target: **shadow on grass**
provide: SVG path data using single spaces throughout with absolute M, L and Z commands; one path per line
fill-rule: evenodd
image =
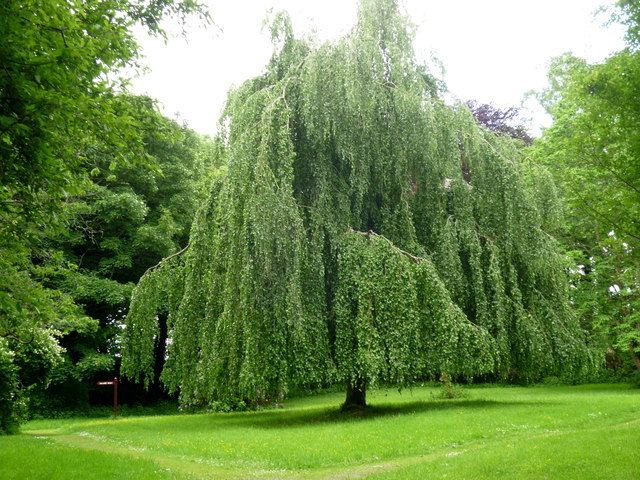
M 407 415 L 426 412 L 433 412 L 454 409 L 470 410 L 475 409 L 493 409 L 506 408 L 514 406 L 525 406 L 548 405 L 548 402 L 504 402 L 492 400 L 473 399 L 475 400 L 463 399 L 459 400 L 441 400 L 419 401 L 374 405 L 369 406 L 363 410 L 347 412 L 341 411 L 339 406 L 332 408 L 325 407 L 289 410 L 270 410 L 255 412 L 248 414 L 234 413 L 216 416 L 215 422 L 223 425 L 271 429 L 309 426 L 314 424 L 360 422 L 391 416 Z

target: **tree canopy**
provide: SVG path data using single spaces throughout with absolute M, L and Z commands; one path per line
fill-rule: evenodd
M 554 121 L 529 153 L 531 157 L 548 168 L 560 190 L 566 212 L 564 228 L 559 232 L 570 249 L 574 251 L 574 300 L 583 323 L 591 329 L 596 340 L 609 350 L 611 366 L 622 362 L 640 372 L 640 161 L 640 131 L 640 107 L 637 100 L 640 89 L 640 53 L 638 49 L 639 1 L 624 0 L 619 2 L 615 18 L 627 25 L 627 48 L 612 55 L 602 63 L 592 64 L 569 54 L 554 59 L 549 72 L 549 86 L 539 97 Z
M 247 81 L 230 94 L 221 123 L 228 172 L 213 180 L 208 200 L 200 207 L 193 224 L 188 249 L 145 273 L 134 292 L 124 334 L 122 373 L 148 383 L 155 379 L 154 348 L 167 345 L 161 380 L 187 404 L 221 401 L 231 403 L 276 401 L 293 388 L 346 383 L 349 403 L 364 405 L 366 386 L 382 383 L 405 385 L 441 372 L 468 377 L 481 375 L 524 380 L 565 373 L 577 379 L 594 362 L 569 304 L 563 255 L 545 228 L 548 214 L 536 199 L 545 177 L 529 187 L 513 141 L 478 127 L 470 111 L 462 105 L 448 106 L 438 97 L 434 79 L 413 57 L 412 28 L 394 0 L 361 0 L 356 27 L 341 40 L 316 47 L 294 37 L 288 16 L 279 13 L 271 26 L 275 52 L 264 74 Z M 161 335 L 165 313 L 167 338 Z
M 92 154 L 96 143 L 115 146 L 119 156 L 111 159 L 114 164 L 144 162 L 145 158 L 141 139 L 137 136 L 132 115 L 114 96 L 123 86 L 122 68 L 138 66 L 139 48 L 132 30 L 135 25 L 141 25 L 154 34 L 162 34 L 160 22 L 165 15 L 183 16 L 201 11 L 198 3 L 191 0 L 116 1 L 112 0 L 71 1 L 64 4 L 47 0 L 7 0 L 0 7 L 0 38 L 4 39 L 0 59 L 0 151 L 3 161 L 0 165 L 0 213 L 3 217 L 21 215 L 38 226 L 47 225 L 52 211 L 56 213 L 60 200 L 80 190 L 79 180 L 92 169 Z M 6 237 L 12 234 L 25 236 L 25 222 L 3 221 L 1 233 Z
M 205 176 L 216 161 L 215 143 L 162 116 L 149 98 L 120 95 L 117 100 L 130 106 L 138 125 L 138 133 L 144 141 L 145 162 L 113 167 L 111 163 L 116 156 L 106 145 L 97 144 L 91 181 L 86 183 L 83 193 L 69 198 L 61 211 L 67 227 L 41 245 L 38 253 L 33 255 L 37 266 L 31 269 L 33 276 L 44 285 L 67 295 L 92 318 L 98 321 L 98 327 L 88 332 L 74 332 L 59 339 L 60 345 L 65 348 L 64 360 L 53 370 L 45 391 L 30 394 L 31 409 L 60 409 L 62 405 L 79 406 L 87 402 L 90 385 L 97 375 L 117 374 L 119 349 L 117 340 L 133 287 L 145 270 L 186 245 L 196 206 L 203 199 Z
M 530 145 L 533 141 L 526 129 L 520 122 L 519 116 L 520 114 L 520 109 L 516 107 L 511 107 L 504 110 L 493 106 L 489 104 L 481 104 L 475 101 L 471 100 L 465 103 L 472 113 L 477 122 L 488 129 L 497 134 L 509 135 L 512 138 L 521 140 L 526 145 Z
M 158 176 L 154 147 L 145 136 L 151 125 L 159 130 L 150 137 L 158 140 L 162 135 L 158 114 L 141 116 L 142 111 L 151 112 L 154 108 L 122 95 L 126 85 L 122 71 L 138 67 L 139 49 L 133 33 L 134 25 L 142 26 L 153 34 L 162 34 L 161 20 L 168 15 L 183 17 L 192 14 L 206 15 L 198 3 L 191 0 L 97 0 L 59 2 L 55 0 L 7 0 L 0 3 L 0 197 L 0 396 L 0 431 L 12 429 L 27 391 L 35 385 L 46 385 L 52 369 L 62 361 L 63 348 L 59 340 L 65 336 L 95 334 L 99 327 L 98 319 L 88 316 L 77 294 L 83 289 L 110 302 L 127 302 L 131 288 L 106 279 L 105 250 L 132 250 L 133 245 L 117 245 L 115 234 L 101 244 L 103 278 L 81 274 L 69 249 L 59 248 L 67 240 L 83 243 L 73 221 L 91 209 L 117 217 L 117 205 L 121 211 L 133 206 L 141 223 L 140 211 L 145 209 L 132 194 L 103 187 L 124 170 L 146 172 L 147 178 Z M 165 256 L 174 245 L 171 233 L 154 254 Z M 131 252 L 116 257 L 111 263 L 131 261 Z M 179 215 L 188 224 L 189 203 L 182 200 L 185 209 Z M 147 240 L 155 238 L 152 229 L 146 228 Z M 108 365 L 102 357 L 92 368 Z M 138 265 L 138 277 L 149 265 Z M 88 206 L 98 195 L 102 201 Z

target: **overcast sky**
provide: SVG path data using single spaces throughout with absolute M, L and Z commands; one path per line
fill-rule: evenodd
M 617 25 L 605 27 L 606 15 L 593 16 L 597 8 L 614 2 L 605 0 L 404 0 L 403 6 L 418 29 L 414 48 L 421 59 L 438 58 L 445 70 L 444 79 L 453 97 L 463 100 L 473 99 L 501 107 L 519 106 L 528 91 L 542 89 L 546 84 L 546 71 L 550 58 L 568 51 L 594 62 L 600 61 L 613 52 L 622 48 L 623 29 Z M 149 72 L 134 80 L 134 90 L 158 99 L 165 114 L 186 122 L 198 132 L 212 134 L 229 89 L 262 72 L 271 54 L 269 35 L 261 29 L 268 8 L 288 10 L 299 35 L 314 34 L 321 41 L 334 39 L 346 33 L 355 22 L 357 0 L 207 0 L 216 25 L 206 29 L 188 24 L 185 38 L 173 35 L 168 42 L 139 35 Z M 536 132 L 549 121 L 532 100 L 525 104 L 525 112 L 531 119 L 531 129 Z

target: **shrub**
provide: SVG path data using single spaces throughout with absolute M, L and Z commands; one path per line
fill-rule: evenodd
M 467 392 L 463 390 L 461 386 L 455 385 L 452 381 L 451 375 L 447 373 L 442 373 L 439 380 L 440 380 L 442 389 L 440 391 L 438 397 L 444 399 L 456 399 L 465 398 L 468 396 Z

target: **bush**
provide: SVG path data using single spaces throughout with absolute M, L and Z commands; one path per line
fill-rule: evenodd
M 465 398 L 468 396 L 467 392 L 463 390 L 461 386 L 455 385 L 452 381 L 451 375 L 447 373 L 442 373 L 439 380 L 440 380 L 442 389 L 439 393 L 439 397 L 445 399 L 456 399 Z

